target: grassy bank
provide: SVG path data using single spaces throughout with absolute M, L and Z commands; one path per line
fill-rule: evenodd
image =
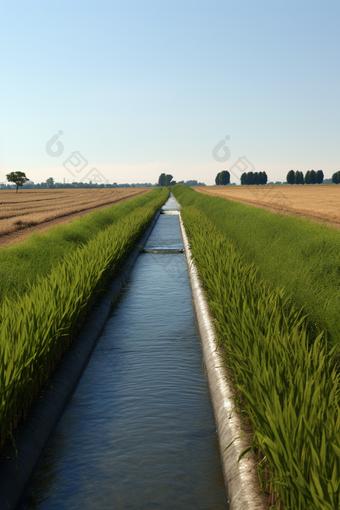
M 237 408 L 250 423 L 254 432 L 252 448 L 258 457 L 258 470 L 263 489 L 271 493 L 270 502 L 274 507 L 295 510 L 332 510 L 340 508 L 340 437 L 339 378 L 332 364 L 332 353 L 328 349 L 322 332 L 312 343 L 307 323 L 300 310 L 291 304 L 283 290 L 271 289 L 263 280 L 255 264 L 250 264 L 231 241 L 197 207 L 184 205 L 181 212 L 193 253 L 215 321 L 219 343 L 226 351 L 225 362 L 232 375 Z M 181 194 L 175 189 L 176 198 L 183 204 L 182 196 L 191 195 L 190 190 Z
M 267 211 L 217 197 L 209 197 L 184 186 L 178 185 L 171 189 L 182 206 L 193 205 L 205 215 L 223 235 L 232 240 L 239 252 L 243 254 L 247 262 L 254 262 L 259 269 L 261 276 L 272 289 L 284 286 L 288 295 L 290 295 L 298 308 L 303 308 L 310 318 L 310 326 L 315 328 L 315 336 L 323 330 L 330 334 L 334 343 L 340 343 L 340 324 L 338 317 L 340 306 L 340 231 L 303 219 L 291 216 L 283 216 Z
M 52 269 L 66 256 L 71 254 L 80 247 L 85 245 L 101 231 L 124 217 L 128 214 L 153 202 L 159 195 L 160 189 L 156 188 L 146 194 L 116 205 L 83 216 L 63 226 L 53 227 L 43 234 L 35 233 L 23 242 L 9 247 L 0 248 L 0 303 L 5 296 L 21 295 L 26 291 L 29 285 L 34 283 L 37 279 L 48 275 Z
M 91 308 L 109 280 L 115 276 L 127 256 L 159 207 L 168 199 L 169 191 L 165 189 L 155 190 L 152 201 L 133 210 L 101 231 L 84 245 L 63 258 L 61 262 L 51 269 L 47 277 L 36 277 L 34 283 L 30 285 L 26 293 L 16 298 L 5 297 L 0 305 L 0 320 L 1 324 L 0 337 L 0 439 L 1 445 L 13 430 L 21 418 L 27 415 L 35 393 L 46 380 L 60 358 L 74 340 Z

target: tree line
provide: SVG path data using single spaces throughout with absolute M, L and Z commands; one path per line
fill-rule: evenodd
M 286 179 L 288 184 L 322 184 L 324 177 L 323 171 L 321 170 L 316 171 L 312 170 L 307 171 L 304 177 L 303 172 L 299 171 L 290 170 L 287 175 Z
M 268 179 L 266 172 L 246 172 L 248 173 L 243 173 L 241 176 L 241 185 L 264 185 L 267 183 Z
M 185 185 L 190 187 L 193 186 L 200 186 L 198 187 L 206 186 L 206 184 L 202 182 L 198 182 L 197 180 L 189 180 L 185 181 L 181 180 L 183 181 L 178 181 L 177 184 L 180 184 Z
M 268 179 L 266 172 L 250 172 L 241 174 L 241 185 L 262 185 L 266 184 Z M 226 170 L 220 172 L 216 175 L 215 180 L 216 185 L 225 185 L 230 184 L 230 173 Z
M 6 177 L 7 181 L 13 183 L 18 191 L 19 186 L 28 189 L 33 189 L 72 188 L 105 188 L 138 187 L 144 187 L 171 186 L 176 184 L 172 175 L 163 173 L 159 176 L 158 183 L 154 184 L 148 183 L 118 184 L 114 182 L 113 184 L 76 182 L 68 183 L 61 183 L 55 182 L 51 176 L 44 182 L 36 184 L 28 178 L 24 172 L 17 171 L 7 174 Z M 179 181 L 179 184 L 190 186 L 205 186 L 205 183 L 198 182 L 197 180 L 190 180 L 186 181 Z M 0 189 L 4 190 L 7 189 L 13 189 L 14 186 L 9 184 L 0 183 Z
M 172 186 L 176 184 L 176 183 L 181 184 L 188 186 L 205 186 L 205 183 L 199 182 L 197 180 L 179 181 L 177 182 L 173 180 L 173 175 L 169 174 L 162 173 L 159 177 L 158 184 L 160 186 Z
M 29 179 L 28 181 L 22 184 L 15 182 L 14 185 L 2 183 L 0 183 L 0 190 L 7 190 L 18 189 L 19 185 L 24 189 L 67 189 L 90 188 L 130 188 L 157 187 L 159 184 L 145 183 L 127 183 L 119 184 L 115 183 L 111 184 L 108 183 L 104 184 L 82 182 L 62 183 L 58 182 L 48 183 L 47 182 L 35 183 Z M 13 182 L 12 180 L 7 182 Z

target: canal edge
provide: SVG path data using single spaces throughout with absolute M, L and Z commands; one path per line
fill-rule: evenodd
M 256 461 L 252 452 L 246 453 L 238 463 L 239 456 L 250 444 L 249 438 L 245 437 L 235 440 L 245 433 L 241 423 L 241 418 L 234 410 L 234 390 L 230 378 L 222 360 L 223 350 L 218 347 L 216 341 L 216 332 L 213 320 L 198 272 L 197 268 L 193 261 L 188 239 L 182 219 L 180 214 L 179 219 L 191 287 L 194 306 L 199 328 L 204 362 L 206 368 L 210 394 L 213 408 L 220 449 L 220 456 L 229 503 L 230 510 L 266 510 L 268 506 L 268 498 L 263 494 L 259 494 L 260 486 L 258 478 Z M 232 441 L 234 441 L 228 449 L 226 449 Z
M 128 257 L 119 275 L 113 279 L 109 285 L 106 293 L 94 307 L 77 338 L 50 379 L 51 383 L 51 390 L 47 392 L 42 400 L 35 400 L 26 423 L 20 426 L 16 448 L 11 448 L 11 459 L 0 458 L 0 510 L 15 510 L 19 505 L 52 436 L 61 415 L 70 400 L 87 365 L 93 350 L 111 310 L 113 297 L 117 298 L 125 284 L 128 277 L 139 255 L 143 249 L 160 215 L 160 208 Z M 15 463 L 12 458 L 16 458 Z

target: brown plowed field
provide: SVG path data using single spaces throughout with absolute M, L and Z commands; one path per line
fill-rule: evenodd
M 310 185 L 306 186 L 274 185 L 272 186 L 228 186 L 196 187 L 195 190 L 209 195 L 222 197 L 228 199 L 267 209 L 273 212 L 284 214 L 293 214 L 312 218 L 318 221 L 323 221 L 327 220 L 327 224 L 340 228 L 340 186 L 334 185 Z
M 74 189 L 34 190 L 21 190 L 17 192 L 13 190 L 0 191 L 0 246 L 10 245 L 23 240 L 36 231 L 42 232 L 55 225 L 65 224 L 78 217 L 93 211 L 114 205 L 150 191 L 150 188 L 125 188 L 83 189 Z

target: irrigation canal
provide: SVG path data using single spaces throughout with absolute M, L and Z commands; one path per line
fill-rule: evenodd
M 228 504 L 220 462 L 218 442 L 208 387 L 204 375 L 199 333 L 191 298 L 191 291 L 184 254 L 179 252 L 183 248 L 178 215 L 161 214 L 145 246 L 145 253 L 140 254 L 117 306 L 107 322 L 74 394 L 63 414 L 21 506 L 21 510 L 71 510 L 76 509 L 125 510 L 174 509 L 217 510 L 228 509 Z M 163 207 L 164 212 L 180 209 L 178 204 L 172 196 Z

